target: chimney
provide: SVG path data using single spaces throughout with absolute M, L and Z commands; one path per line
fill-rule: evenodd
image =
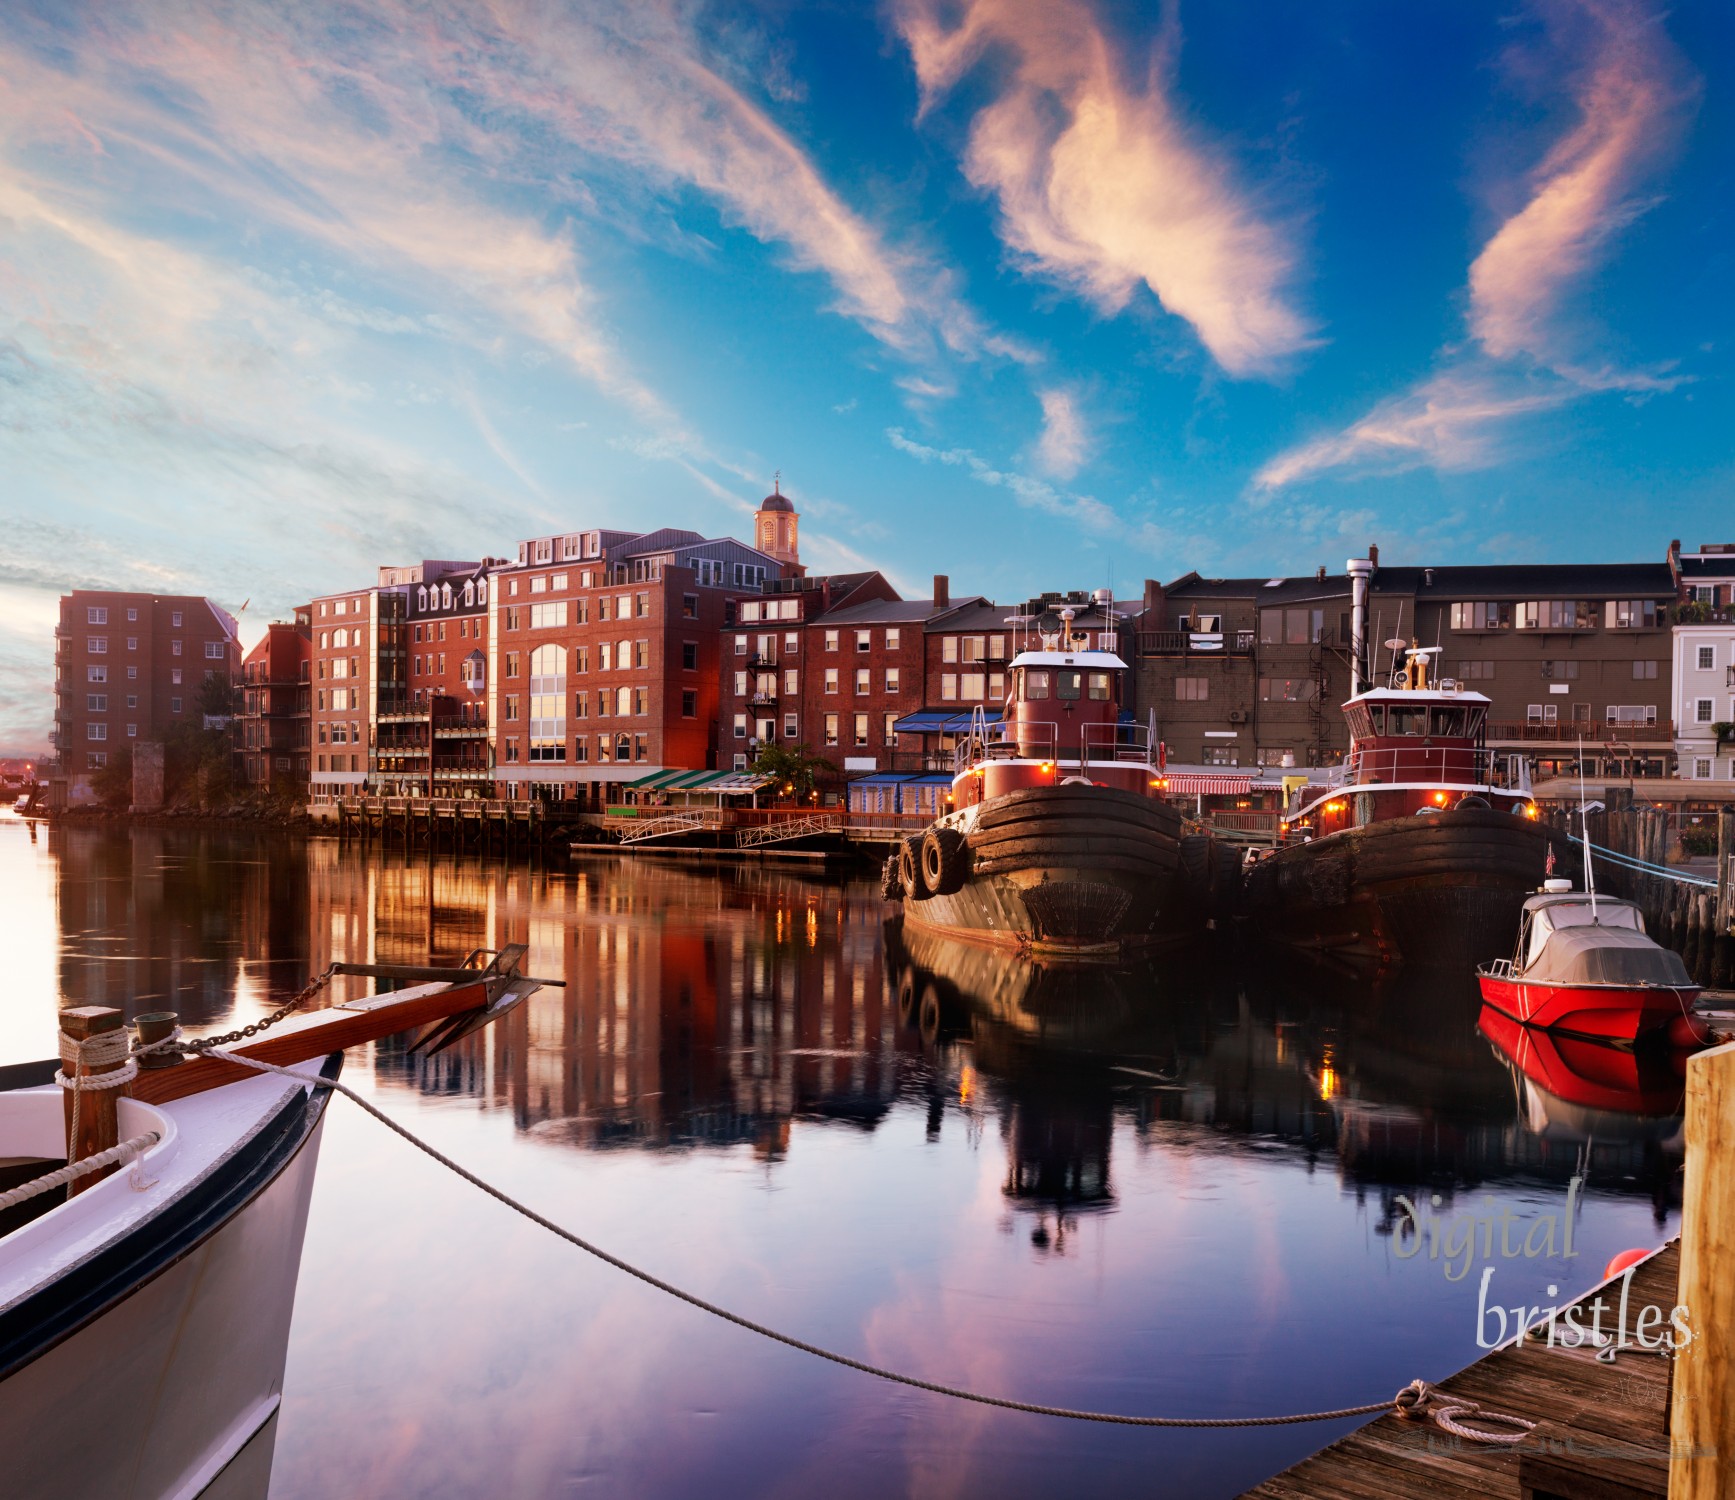
M 947 575 L 941 574 L 935 574 L 933 580 L 933 603 L 936 610 L 949 608 L 949 579 Z
M 1322 564 L 1317 567 L 1316 580 L 1322 583 L 1326 581 L 1327 573 L 1326 565 Z
M 1376 571 L 1379 563 L 1379 550 L 1377 544 L 1371 544 L 1369 548 L 1368 558 Z

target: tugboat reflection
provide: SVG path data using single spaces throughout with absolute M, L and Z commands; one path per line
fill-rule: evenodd
M 1577 1172 L 1605 1191 L 1648 1195 L 1660 1220 L 1678 1199 L 1680 1078 L 1663 1097 L 1649 1073 L 1634 1076 L 1647 1090 L 1607 1106 L 1646 1112 L 1645 1127 L 1620 1129 L 1604 1118 L 1563 1153 L 1563 1106 L 1550 1104 L 1550 1130 L 1539 1130 L 1534 1107 L 1514 1118 L 1514 1078 L 1476 1029 L 1480 1002 L 1469 963 L 1358 984 L 1313 973 L 1242 972 L 1203 953 L 1127 969 L 1051 969 L 976 945 L 953 942 L 889 922 L 886 961 L 897 977 L 900 1016 L 944 1069 L 971 1066 L 979 1089 L 998 1107 L 1008 1159 L 1004 1190 L 1009 1203 L 1037 1214 L 1036 1245 L 1059 1245 L 1070 1216 L 1114 1207 L 1111 1148 L 1118 1119 L 1131 1124 L 1136 1142 L 1183 1135 L 1212 1150 L 1300 1154 L 1310 1169 L 1333 1160 L 1346 1191 L 1373 1201 L 1377 1228 L 1390 1228 L 1398 1195 L 1437 1194 L 1444 1203 L 1503 1180 L 1564 1184 Z

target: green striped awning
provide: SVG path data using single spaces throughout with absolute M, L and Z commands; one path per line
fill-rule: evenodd
M 664 768 L 626 784 L 626 789 L 648 789 L 667 786 L 672 780 L 691 774 L 680 768 Z

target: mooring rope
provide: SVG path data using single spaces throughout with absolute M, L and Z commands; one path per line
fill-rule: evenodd
M 1579 844 L 1593 851 L 1605 861 L 1634 871 L 1672 880 L 1681 883 L 1715 890 L 1717 884 L 1716 880 L 1688 875 L 1630 854 L 1588 842 L 1582 838 L 1568 833 L 1566 837 L 1570 843 Z
M 130 1036 L 123 1027 L 82 1039 L 73 1037 L 63 1030 L 58 1033 L 61 1066 L 54 1075 L 54 1082 L 73 1095 L 68 1137 L 71 1149 L 76 1151 L 80 1133 L 82 1092 L 120 1088 L 132 1082 L 139 1070 L 130 1053 Z M 106 1067 L 117 1063 L 122 1065 L 99 1074 L 86 1072 L 89 1068 Z
M 1281 1426 L 1359 1417 L 1388 1411 L 1413 1420 L 1431 1418 L 1458 1435 L 1484 1442 L 1511 1442 L 1517 1439 L 1448 1425 L 1452 1414 L 1471 1414 L 1487 1420 L 1524 1424 L 1524 1419 L 1480 1412 L 1474 1403 L 1454 1399 L 1440 1408 L 1448 1420 L 1442 1421 L 1429 1406 L 1441 1393 L 1424 1381 L 1414 1381 L 1394 1398 L 1357 1406 L 1289 1415 L 1217 1418 L 1189 1418 L 1133 1416 L 1038 1404 L 982 1394 L 880 1367 L 788 1335 L 710 1302 L 625 1261 L 558 1224 L 456 1162 L 343 1083 L 191 1042 L 180 1045 L 191 1054 L 216 1058 L 342 1094 L 382 1124 L 477 1189 L 575 1247 L 650 1286 L 729 1323 L 796 1350 L 893 1383 L 968 1402 L 1013 1411 L 1081 1421 L 1145 1427 L 1211 1429 Z M 140 1050 L 168 1049 L 169 1040 Z
M 160 1139 L 158 1132 L 149 1131 L 75 1162 L 70 1163 L 0 1194 L 0 1211 L 4 1211 L 92 1173 L 139 1157 Z

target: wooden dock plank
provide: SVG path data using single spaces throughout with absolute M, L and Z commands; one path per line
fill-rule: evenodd
M 1647 1494 L 1657 1474 L 1667 1475 L 1666 1409 L 1670 1362 L 1653 1352 L 1625 1349 L 1610 1363 L 1598 1362 L 1593 1353 L 1527 1340 L 1522 1346 L 1501 1348 L 1436 1385 L 1444 1394 L 1472 1400 L 1488 1410 L 1538 1422 L 1543 1434 L 1513 1445 L 1484 1445 L 1459 1439 L 1431 1423 L 1413 1423 L 1385 1414 L 1245 1493 L 1243 1500 L 1299 1500 L 1303 1497 L 1339 1497 L 1356 1500 L 1521 1500 L 1520 1467 L 1562 1486 L 1561 1494 L 1587 1494 L 1593 1481 L 1610 1497 Z M 1651 1304 L 1669 1310 L 1678 1301 L 1679 1245 L 1672 1243 L 1637 1267 L 1630 1282 L 1628 1336 L 1638 1309 Z M 1619 1282 L 1588 1291 L 1573 1304 L 1586 1309 L 1599 1293 L 1616 1311 L 1604 1319 L 1605 1331 L 1614 1332 L 1619 1296 Z M 1583 1477 L 1586 1459 L 1602 1468 L 1595 1481 Z

